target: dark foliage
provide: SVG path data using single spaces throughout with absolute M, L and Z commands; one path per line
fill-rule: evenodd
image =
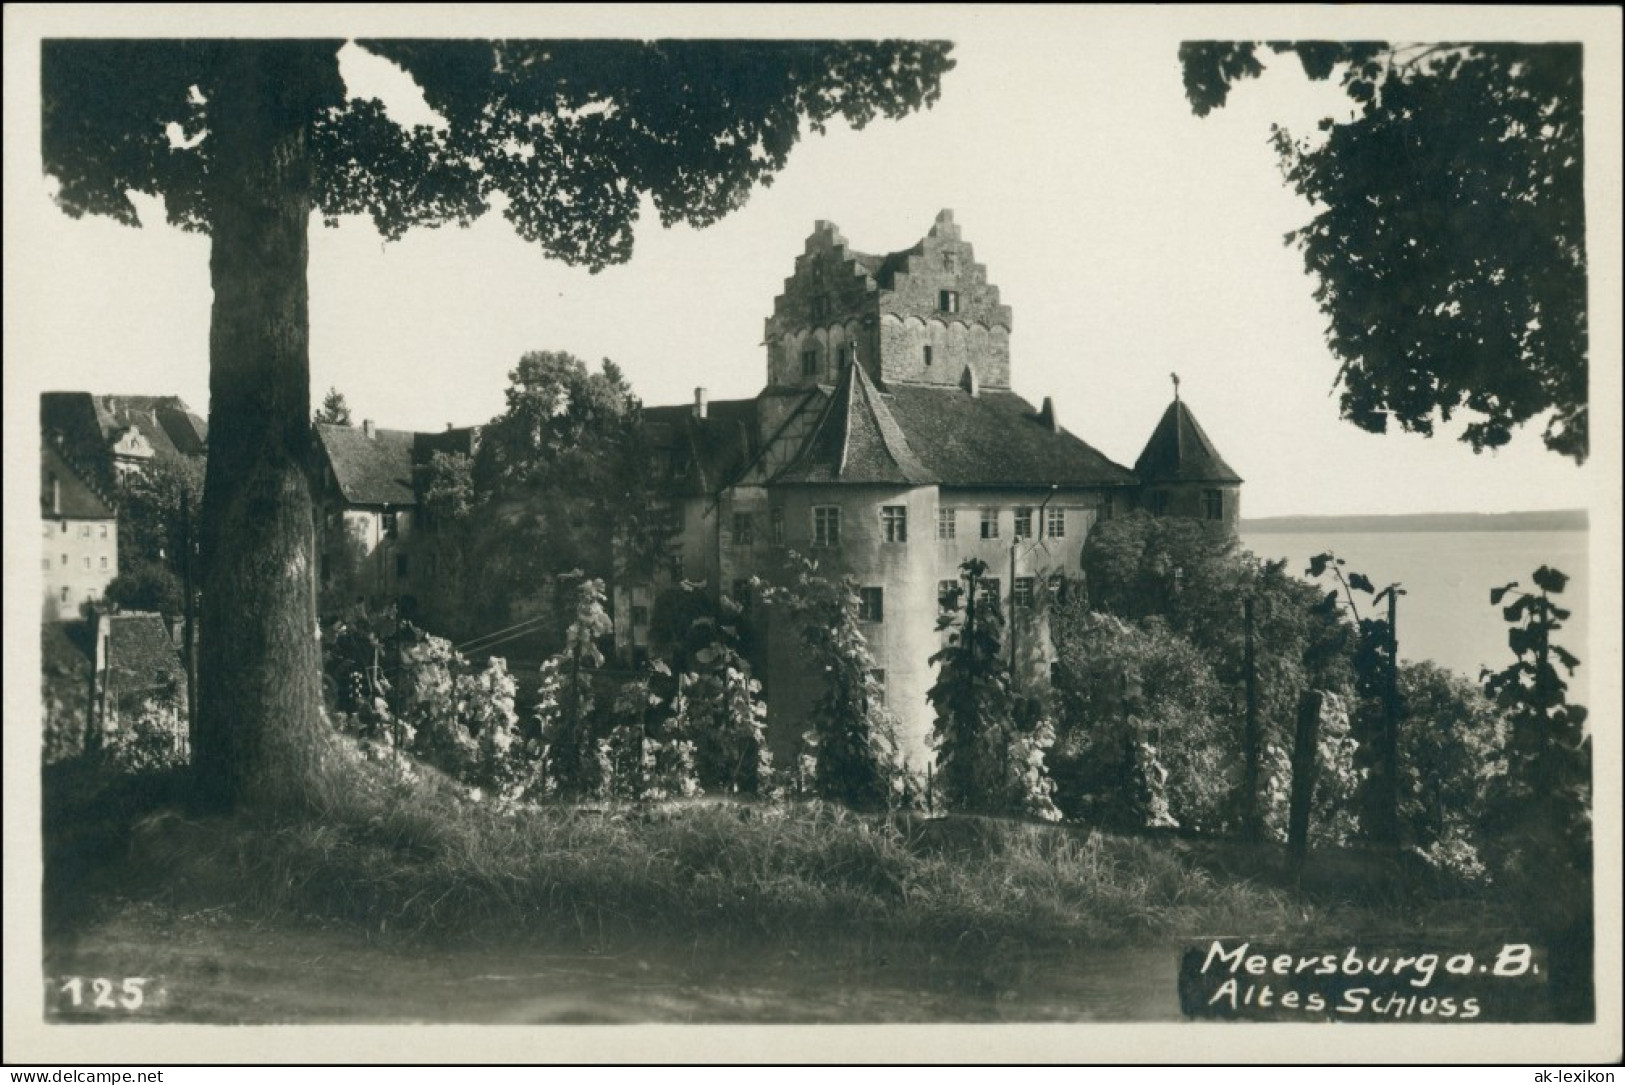
M 1295 53 L 1311 79 L 1338 78 L 1356 107 L 1352 118 L 1325 118 L 1312 138 L 1277 129 L 1273 136 L 1287 184 L 1316 208 L 1312 220 L 1287 236 L 1317 280 L 1316 298 L 1328 319 L 1327 344 L 1342 363 L 1337 379 L 1343 417 L 1370 432 L 1382 432 L 1390 415 L 1406 430 L 1427 434 L 1461 410 L 1471 418 L 1461 437 L 1477 451 L 1504 446 L 1522 424 L 1544 415 L 1546 447 L 1582 462 L 1588 453 L 1588 363 L 1581 49 L 1573 44 L 1432 44 L 1270 42 L 1275 54 Z M 1193 42 L 1180 48 L 1188 99 L 1199 116 L 1223 105 L 1234 84 L 1262 73 L 1260 42 Z

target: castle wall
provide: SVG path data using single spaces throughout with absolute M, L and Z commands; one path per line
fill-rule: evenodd
M 901 743 L 911 766 L 921 768 L 928 757 L 932 715 L 925 696 L 932 682 L 929 658 L 936 649 L 936 586 L 932 565 L 930 527 L 935 508 L 935 488 L 867 486 L 809 487 L 774 487 L 768 500 L 785 508 L 786 548 L 817 560 L 821 572 L 832 577 L 851 576 L 863 587 L 882 589 L 882 619 L 861 624 L 878 669 L 885 672 L 883 683 L 887 707 L 898 717 Z M 794 621 L 780 613 L 767 616 L 767 651 L 770 703 L 769 729 L 777 763 L 786 764 L 808 724 L 808 712 L 821 691 L 821 678 L 810 670 Z M 841 542 L 837 548 L 812 546 L 814 507 L 831 505 L 841 510 Z M 909 535 L 905 542 L 886 542 L 881 510 L 888 505 L 905 508 Z M 777 554 L 758 555 L 770 570 L 777 570 Z
M 1145 486 L 1141 498 L 1141 506 L 1159 515 L 1185 517 L 1207 520 L 1219 520 L 1234 528 L 1238 525 L 1240 505 L 1240 486 L 1235 484 L 1193 483 L 1152 483 Z M 1215 492 L 1220 495 L 1221 514 L 1217 517 L 1210 516 L 1209 494 Z
M 973 368 L 982 387 L 1009 387 L 1010 375 L 1009 327 L 968 322 L 946 314 L 901 316 L 889 312 L 880 317 L 877 330 L 883 380 L 890 382 L 958 385 L 967 366 Z

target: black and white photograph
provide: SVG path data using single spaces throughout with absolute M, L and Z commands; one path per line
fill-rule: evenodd
M 6 17 L 5 1059 L 8 1064 L 742 1062 L 1612 1062 L 1620 1056 L 1620 10 L 1607 8 L 841 7 L 21 6 Z

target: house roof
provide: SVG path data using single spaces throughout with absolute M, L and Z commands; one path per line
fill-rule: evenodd
M 41 515 L 43 519 L 110 520 L 116 517 L 114 502 L 106 494 L 93 472 L 82 466 L 77 456 L 68 450 L 64 439 L 59 434 L 51 433 L 45 436 L 41 459 Z
M 850 484 L 887 484 L 922 485 L 938 481 L 937 476 L 922 465 L 884 398 L 874 386 L 861 365 L 847 365 L 818 422 L 798 456 L 774 480 L 781 482 L 838 482 Z
M 666 490 L 678 496 L 701 496 L 714 493 L 738 476 L 756 455 L 757 405 L 756 399 L 712 401 L 707 404 L 705 419 L 696 417 L 695 408 L 689 405 L 644 408 L 642 413 L 646 440 L 656 454 L 665 456 Z
M 179 653 L 161 615 L 145 612 L 128 612 L 109 615 L 107 661 L 110 692 L 132 692 L 157 686 L 172 680 L 178 682 L 185 679 Z
M 1145 482 L 1198 482 L 1239 483 L 1243 480 L 1226 464 L 1187 406 L 1177 396 L 1166 410 L 1136 462 L 1135 471 Z
M 139 431 L 158 456 L 198 456 L 206 453 L 207 424 L 177 396 L 100 395 L 92 397 L 103 439 L 109 441 L 118 430 L 132 427 Z
M 375 429 L 371 438 L 363 429 L 342 425 L 318 424 L 316 428 L 319 441 L 344 500 L 351 505 L 412 506 L 416 500 L 414 481 L 414 453 L 418 435 L 411 431 Z
M 945 487 L 999 487 L 1050 484 L 1065 486 L 1123 486 L 1137 484 L 1135 475 L 1065 430 L 1051 427 L 1025 399 L 1011 392 L 984 390 L 975 396 L 958 387 L 896 384 L 883 397 L 921 464 Z

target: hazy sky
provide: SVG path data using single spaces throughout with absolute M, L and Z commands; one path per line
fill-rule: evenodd
M 708 230 L 662 229 L 651 210 L 641 221 L 632 263 L 593 275 L 552 262 L 514 237 L 496 213 L 467 230 L 421 231 L 386 245 L 363 219 L 329 230 L 313 222 L 310 266 L 313 396 L 336 384 L 357 414 L 391 427 L 430 429 L 484 421 L 501 408 L 507 373 L 525 350 L 549 349 L 617 361 L 647 404 L 686 401 L 700 384 L 715 398 L 753 396 L 765 379 L 762 323 L 816 219 L 833 219 L 856 249 L 880 253 L 910 246 L 948 206 L 1013 312 L 1013 386 L 1035 402 L 1052 394 L 1064 426 L 1122 464 L 1131 465 L 1171 396 L 1170 371 L 1180 373 L 1183 396 L 1245 484 L 1245 514 L 1554 508 L 1594 504 L 1595 474 L 1545 451 L 1533 426 L 1500 453 L 1477 455 L 1454 439 L 1365 434 L 1337 419 L 1333 361 L 1299 256 L 1281 241 L 1311 210 L 1283 186 L 1268 136 L 1272 120 L 1303 130 L 1342 104 L 1335 86 L 1307 83 L 1294 61 L 1278 61 L 1263 80 L 1241 86 L 1226 109 L 1198 120 L 1185 102 L 1176 52 L 1181 36 L 1211 36 L 1210 17 L 1029 10 L 1010 15 L 959 8 L 938 27 L 907 20 L 890 31 L 953 38 L 957 63 L 935 108 L 902 121 L 804 139 L 773 186 L 757 191 L 743 210 Z M 39 333 L 30 366 L 40 388 L 180 395 L 200 411 L 207 405 L 208 242 L 170 229 L 150 203 L 142 231 L 54 212 L 42 180 L 28 193 L 34 210 L 24 317 Z M 347 64 L 352 89 L 369 86 L 404 108 L 411 95 L 389 85 L 387 64 Z

